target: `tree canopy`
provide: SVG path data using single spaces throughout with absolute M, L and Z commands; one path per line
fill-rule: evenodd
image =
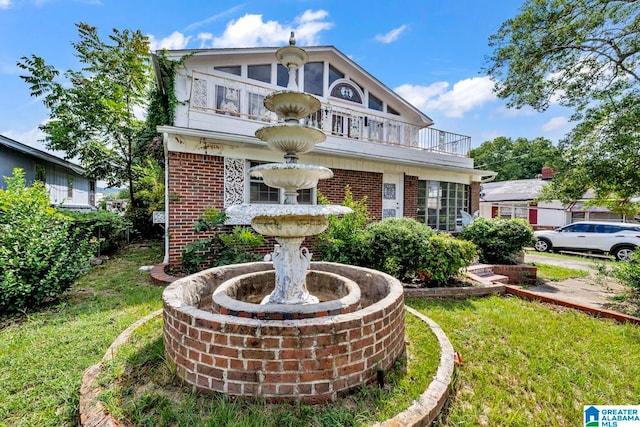
M 530 140 L 523 138 L 517 138 L 514 142 L 511 138 L 499 137 L 490 141 L 486 141 L 477 148 L 471 150 L 470 155 L 474 160 L 475 168 L 491 170 L 497 172 L 496 181 L 500 181 L 535 178 L 541 171 L 542 167 L 547 166 L 555 168 L 560 158 L 560 150 L 552 144 L 550 140 L 543 138 L 537 138 Z
M 526 0 L 517 16 L 504 22 L 498 32 L 490 37 L 489 44 L 493 49 L 485 70 L 496 82 L 495 90 L 500 97 L 507 100 L 509 106 L 518 108 L 528 105 L 542 112 L 555 102 L 573 108 L 576 112 L 572 118 L 578 124 L 559 145 L 563 153 L 555 178 L 545 193 L 546 198 L 577 199 L 590 189 L 595 191 L 598 204 L 625 202 L 640 193 L 640 119 L 640 14 L 640 2 L 636 0 Z
M 147 38 L 139 31 L 113 29 L 107 41 L 100 39 L 97 28 L 79 22 L 78 27 L 79 42 L 72 43 L 77 59 L 83 67 L 78 70 L 67 70 L 61 79 L 59 71 L 38 56 L 23 57 L 17 66 L 29 73 L 20 77 L 30 86 L 32 96 L 43 97 L 43 103 L 50 111 L 50 119 L 39 127 L 45 134 L 45 143 L 51 149 L 65 151 L 68 158 L 78 158 L 90 176 L 108 181 L 110 186 L 129 185 L 132 209 L 137 208 L 134 190 L 134 155 L 145 123 L 137 117 L 147 106 L 151 81 L 149 44 Z

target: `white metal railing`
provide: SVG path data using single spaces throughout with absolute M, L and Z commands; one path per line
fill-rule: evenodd
M 369 110 L 364 111 L 337 106 L 325 101 L 319 111 L 307 117 L 303 122 L 307 125 L 316 127 L 333 136 L 351 139 L 358 139 L 459 156 L 468 157 L 471 141 L 470 137 L 431 128 L 422 128 L 406 122 L 389 118 L 388 115 L 378 115 Z M 200 72 L 194 70 L 192 75 L 189 110 L 203 111 L 271 123 L 279 122 L 276 115 L 265 108 L 263 104 L 264 98 L 275 91 L 272 87 L 268 87 Z

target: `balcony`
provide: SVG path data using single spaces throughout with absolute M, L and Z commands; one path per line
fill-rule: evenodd
M 353 109 L 331 104 L 330 102 L 322 102 L 321 109 L 304 120 L 304 124 L 316 127 L 337 138 L 355 139 L 462 157 L 469 157 L 471 137 L 431 128 L 424 128 L 399 120 L 392 119 L 391 114 L 375 114 L 374 110 L 366 109 Z M 275 114 L 267 110 L 263 104 L 265 97 L 276 90 L 271 86 L 249 83 L 245 81 L 223 78 L 193 70 L 191 80 L 191 88 L 188 106 L 189 112 L 197 112 L 228 116 L 258 122 L 262 125 L 279 122 Z

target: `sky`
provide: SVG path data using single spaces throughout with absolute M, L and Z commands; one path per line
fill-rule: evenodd
M 60 71 L 79 68 L 72 43 L 78 41 L 76 23 L 83 22 L 98 28 L 101 38 L 106 39 L 113 28 L 139 30 L 150 38 L 151 48 L 186 49 L 232 47 L 282 46 L 288 43 L 290 31 L 296 31 L 297 46 L 332 45 L 434 120 L 434 128 L 470 136 L 473 148 L 498 136 L 534 138 L 543 137 L 556 143 L 571 129 L 570 110 L 554 104 L 542 114 L 529 108 L 511 109 L 492 92 L 493 83 L 481 70 L 491 52 L 488 41 L 504 21 L 516 15 L 523 1 L 518 0 L 414 0 L 394 1 L 250 0 L 241 2 L 213 0 L 168 1 L 112 0 L 0 0 L 0 134 L 37 148 L 43 148 L 38 126 L 48 119 L 48 112 L 40 100 L 31 96 L 16 64 L 23 57 L 35 54 Z

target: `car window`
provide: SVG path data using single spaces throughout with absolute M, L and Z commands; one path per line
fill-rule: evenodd
M 623 227 L 615 225 L 596 224 L 595 226 L 594 224 L 594 232 L 597 233 L 615 233 L 620 231 L 624 228 Z
M 573 224 L 566 227 L 561 230 L 563 232 L 588 232 L 590 227 L 590 224 Z

